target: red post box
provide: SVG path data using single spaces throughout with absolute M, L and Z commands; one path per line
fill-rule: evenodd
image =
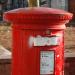
M 4 20 L 9 22 L 12 23 L 13 33 L 13 44 L 12 49 L 13 47 L 12 69 L 12 75 L 63 75 L 64 67 L 64 34 L 65 24 L 72 18 L 72 14 L 62 10 L 52 9 L 53 8 L 37 7 L 29 8 L 21 8 L 9 11 L 4 13 Z

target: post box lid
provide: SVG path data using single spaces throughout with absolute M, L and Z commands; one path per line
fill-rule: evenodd
M 21 24 L 25 24 L 28 25 L 28 24 L 32 25 L 36 24 L 41 25 L 46 25 L 47 26 L 48 25 L 52 27 L 54 26 L 56 29 L 56 27 L 60 26 L 59 27 L 61 27 L 61 25 L 65 24 L 66 23 L 72 18 L 72 14 L 63 10 L 56 9 L 44 7 L 29 7 L 27 8 L 21 8 L 9 11 L 4 13 L 3 17 L 4 21 L 9 21 L 7 22 L 15 23 L 19 25 Z M 58 26 L 56 26 L 54 25 L 58 25 Z M 63 27 L 65 27 L 64 25 Z

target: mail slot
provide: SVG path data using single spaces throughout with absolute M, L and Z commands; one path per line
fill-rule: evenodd
M 13 25 L 11 25 L 13 30 L 12 33 L 13 37 L 13 41 L 12 50 L 13 51 L 12 58 L 12 75 L 63 75 L 64 73 L 64 29 L 66 28 L 65 25 L 72 17 L 72 14 L 65 11 L 56 9 L 41 7 L 33 7 L 29 8 L 21 8 L 9 11 L 4 13 L 4 20 L 11 23 Z

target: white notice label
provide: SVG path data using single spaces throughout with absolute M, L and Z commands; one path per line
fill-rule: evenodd
M 59 45 L 59 37 L 58 36 L 48 37 L 43 37 L 39 35 L 38 35 L 35 37 L 31 36 L 29 39 L 29 45 L 30 47 L 35 46 L 49 46 L 53 45 L 54 46 Z
M 46 37 L 38 36 L 34 38 L 34 46 L 46 46 L 55 45 L 59 45 L 59 37 L 58 36 L 56 37 L 57 36 L 53 37 Z
M 40 74 L 53 74 L 54 72 L 54 51 L 41 51 L 40 56 Z

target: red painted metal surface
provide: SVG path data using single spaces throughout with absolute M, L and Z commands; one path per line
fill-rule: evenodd
M 13 45 L 12 47 L 13 49 L 13 53 L 12 57 L 13 55 L 12 70 L 12 75 L 40 75 L 42 74 L 40 70 L 42 70 L 43 70 L 43 72 L 43 74 L 48 75 L 63 75 L 64 67 L 64 34 L 65 24 L 72 18 L 72 14 L 64 11 L 50 8 L 46 8 L 42 7 L 38 8 L 34 7 L 35 8 L 22 8 L 15 10 L 9 11 L 4 13 L 4 20 L 12 23 L 13 33 Z M 43 46 L 39 45 L 39 47 L 37 43 L 37 45 L 35 45 L 35 41 L 38 36 L 40 36 L 41 39 L 48 40 L 49 42 L 49 38 L 58 36 L 58 44 L 56 45 L 49 45 L 49 43 L 46 43 L 44 46 L 42 42 L 38 41 L 36 41 L 42 43 Z M 42 57 L 44 56 L 42 55 L 41 54 L 42 50 L 43 52 L 47 51 L 46 52 L 48 51 L 49 52 L 53 51 L 54 52 L 54 56 L 52 56 L 52 57 L 48 55 L 43 58 Z M 44 65 L 47 66 L 43 69 L 40 68 L 41 62 L 41 60 L 44 63 L 45 60 L 46 60 L 46 64 Z M 49 60 L 50 64 L 47 63 L 49 62 L 44 58 L 47 57 L 51 57 L 51 59 L 48 59 Z M 47 67 L 47 69 L 49 69 L 53 72 L 48 72 L 45 68 Z M 53 68 L 52 71 L 48 66 L 48 65 L 52 67 L 51 68 L 54 67 Z M 31 38 L 31 43 L 30 43 L 29 39 Z M 52 64 L 53 64 L 53 66 L 49 65 Z M 47 71 L 45 73 L 44 70 Z M 51 43 L 54 42 L 53 40 Z M 45 59 L 44 60 L 44 61 L 43 60 L 41 59 Z M 50 60 L 52 61 L 51 63 Z

